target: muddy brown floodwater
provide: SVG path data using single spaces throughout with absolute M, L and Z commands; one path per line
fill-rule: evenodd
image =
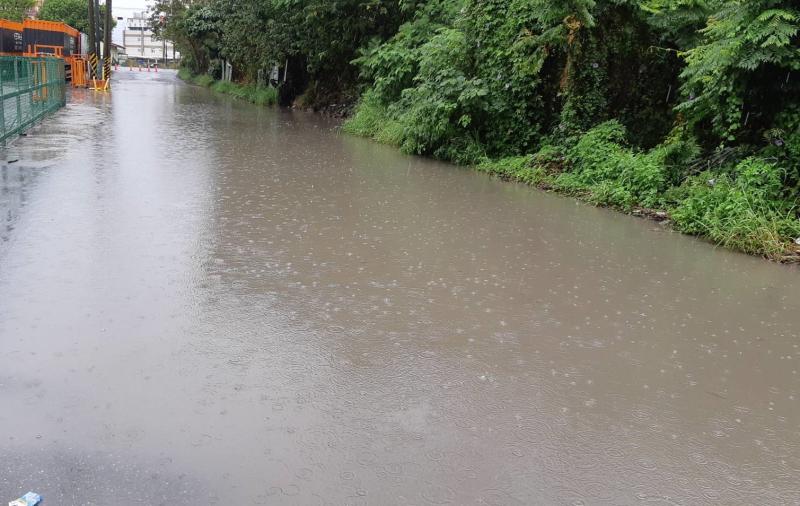
M 800 270 L 728 252 L 641 221 L 425 159 L 400 155 L 394 149 L 338 133 L 333 123 L 314 115 L 252 107 L 179 82 L 172 73 L 119 73 L 111 96 L 75 92 L 67 108 L 3 151 L 0 192 L 0 500 L 8 501 L 31 489 L 45 495 L 47 505 L 208 504 L 330 505 L 795 504 L 800 503 Z

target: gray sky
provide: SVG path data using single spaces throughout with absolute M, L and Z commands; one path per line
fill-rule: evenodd
M 115 12 L 119 9 L 128 12 L 132 10 L 141 10 L 146 9 L 147 5 L 152 2 L 144 0 L 113 0 L 113 9 Z

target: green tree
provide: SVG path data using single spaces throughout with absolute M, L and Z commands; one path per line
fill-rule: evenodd
M 89 31 L 88 6 L 86 0 L 45 0 L 39 13 L 38 17 L 43 20 L 60 21 L 65 23 L 82 32 L 86 33 Z M 101 41 L 103 36 L 103 20 L 105 20 L 105 5 L 100 5 L 100 16 L 101 22 L 100 33 Z M 116 25 L 116 21 L 113 21 L 112 29 Z
M 784 0 L 728 0 L 709 17 L 707 25 L 701 32 L 702 39 L 699 45 L 688 50 L 685 54 L 687 65 L 682 75 L 686 102 L 679 107 L 693 123 L 710 124 L 715 134 L 728 143 L 742 136 L 751 141 L 765 129 L 770 128 L 775 117 L 797 99 L 800 89 L 797 76 L 792 80 L 792 73 L 800 70 L 800 7 L 795 3 Z
M 35 2 L 34 0 L 0 0 L 0 18 L 8 19 L 18 21 L 22 20 L 26 15 L 27 12 L 34 6 Z
M 221 35 L 220 14 L 213 2 L 191 2 L 187 0 L 159 0 L 150 8 L 150 25 L 156 37 L 172 41 L 183 56 L 184 64 L 196 73 L 202 73 L 207 71 L 211 60 L 217 57 L 219 52 L 219 39 Z

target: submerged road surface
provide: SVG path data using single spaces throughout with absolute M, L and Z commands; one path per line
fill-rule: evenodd
M 173 74 L 118 72 L 112 95 L 75 92 L 67 108 L 3 151 L 0 187 L 0 500 L 8 501 L 31 489 L 44 494 L 47 505 L 208 504 L 330 505 L 797 504 L 800 498 L 800 270 L 730 253 L 638 220 L 433 161 L 400 155 L 394 149 L 338 133 L 333 123 L 313 115 L 253 107 L 179 82 Z

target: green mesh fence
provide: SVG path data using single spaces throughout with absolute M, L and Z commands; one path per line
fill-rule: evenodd
M 4 143 L 9 138 L 23 132 L 43 117 L 65 105 L 65 67 L 63 59 L 48 57 L 30 57 L 0 56 L 0 99 L 2 103 L 0 110 L 0 142 Z

